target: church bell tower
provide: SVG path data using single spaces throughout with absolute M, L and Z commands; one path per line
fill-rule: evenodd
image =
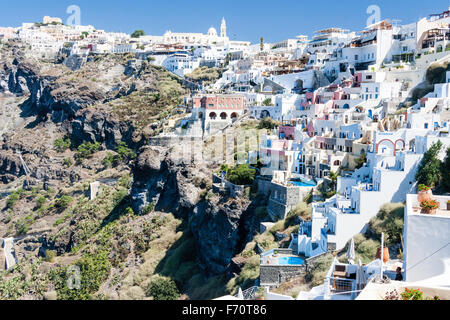
M 227 35 L 227 30 L 225 18 L 223 18 L 222 21 L 220 31 L 220 36 L 222 37 L 226 37 Z

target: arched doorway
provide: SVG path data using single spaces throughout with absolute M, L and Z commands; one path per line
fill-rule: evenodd
M 214 112 L 212 112 L 212 114 L 211 112 L 209 116 L 211 120 L 215 120 L 217 117 L 216 113 Z
M 385 139 L 379 142 L 376 147 L 376 152 L 377 154 L 381 153 L 383 154 L 394 155 L 395 157 L 395 144 L 391 140 Z
M 233 122 L 237 120 L 238 116 L 237 113 L 232 113 L 231 116 L 231 118 Z
M 220 115 L 221 120 L 226 120 L 227 118 L 227 114 L 224 112 L 223 111 Z
M 270 117 L 270 115 L 269 111 L 265 110 L 263 110 L 260 115 L 260 118 L 266 118 Z
M 395 148 L 396 152 L 400 151 L 405 150 L 406 145 L 404 141 L 401 139 L 400 139 L 395 142 Z

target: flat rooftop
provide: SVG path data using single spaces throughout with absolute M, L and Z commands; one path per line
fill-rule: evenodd
M 441 209 L 441 208 L 436 210 L 436 216 L 441 216 L 450 217 L 450 211 L 445 209 Z M 422 208 L 419 206 L 413 206 L 412 209 L 414 214 L 421 214 Z M 426 215 L 425 213 L 424 215 Z

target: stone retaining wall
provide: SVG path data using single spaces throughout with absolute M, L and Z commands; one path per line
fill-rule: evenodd
M 246 188 L 250 188 L 252 186 L 248 185 L 244 185 L 242 186 L 236 185 L 226 180 L 224 180 L 224 188 L 228 189 L 230 196 L 234 198 L 241 197 L 244 195 L 245 191 Z M 222 184 L 222 179 L 214 173 L 212 179 L 213 180 L 213 184 L 220 185 Z
M 282 283 L 296 277 L 303 275 L 306 271 L 306 266 L 280 266 L 266 265 L 268 266 L 260 265 L 260 286 L 267 286 L 271 288 L 277 287 Z

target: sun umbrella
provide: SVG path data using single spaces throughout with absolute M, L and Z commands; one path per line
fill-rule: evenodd
M 239 288 L 237 298 L 242 299 L 240 300 L 244 300 L 244 297 L 243 292 L 240 286 Z
M 354 260 L 356 256 L 355 255 L 355 251 L 354 240 L 352 237 L 346 256 L 347 258 L 351 264 L 354 264 Z
M 361 260 L 359 259 L 358 263 L 357 282 L 357 286 L 358 290 L 361 290 L 365 285 L 367 280 L 366 279 L 364 271 Z

